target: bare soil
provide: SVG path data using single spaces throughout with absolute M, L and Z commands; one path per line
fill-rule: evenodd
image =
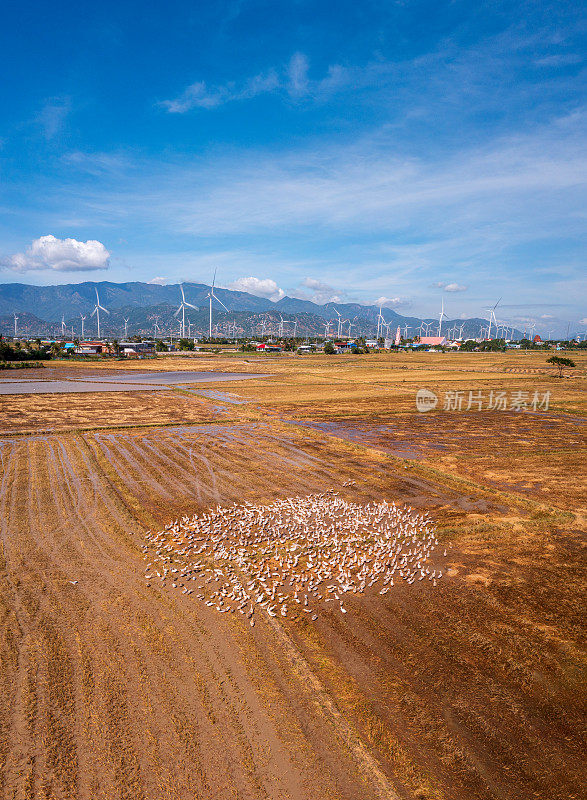
M 379 797 L 461 800 L 565 800 L 584 796 L 585 700 L 584 604 L 585 518 L 579 469 L 585 458 L 583 373 L 560 383 L 542 372 L 522 373 L 528 387 L 553 384 L 554 405 L 548 416 L 492 412 L 416 414 L 413 401 L 417 386 L 519 387 L 520 369 L 543 369 L 535 356 L 462 357 L 388 363 L 382 359 L 283 358 L 262 366 L 273 377 L 205 387 L 250 401 L 241 405 L 179 391 L 0 399 L 0 798 L 15 800 L 271 798 L 364 800 Z M 348 599 L 346 616 L 321 609 L 317 620 L 259 618 L 253 629 L 235 615 L 219 614 L 186 596 L 145 582 L 141 549 L 146 531 L 220 504 L 304 495 L 333 488 L 355 501 L 388 499 L 431 512 L 447 555 L 447 582 L 400 585 L 384 596 L 368 593 Z M 236 358 L 174 361 L 172 368 L 246 371 Z

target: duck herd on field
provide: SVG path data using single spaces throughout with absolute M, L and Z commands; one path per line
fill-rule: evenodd
M 385 596 L 399 580 L 410 584 L 425 580 L 436 586 L 443 573 L 431 560 L 438 546 L 436 531 L 428 516 L 386 501 L 364 504 L 346 501 L 332 490 L 319 494 L 277 500 L 267 505 L 235 504 L 229 507 L 218 506 L 207 513 L 177 520 L 158 533 L 147 532 L 142 554 L 147 562 L 145 576 L 148 587 L 156 582 L 196 597 L 221 613 L 242 613 L 254 627 L 256 610 L 262 609 L 272 617 L 306 613 L 311 620 L 317 620 L 316 609 L 331 607 L 346 615 L 344 596 L 350 593 L 360 594 L 370 591 Z

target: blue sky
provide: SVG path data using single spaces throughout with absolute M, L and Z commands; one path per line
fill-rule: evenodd
M 5 3 L 1 39 L 5 75 L 0 87 L 0 282 L 59 283 L 93 280 L 209 281 L 216 266 L 220 284 L 278 298 L 285 293 L 324 302 L 333 298 L 384 303 L 400 312 L 428 316 L 437 313 L 443 296 L 448 316 L 479 316 L 502 295 L 501 319 L 517 323 L 534 320 L 541 331 L 587 330 L 585 299 L 586 162 L 585 31 L 579 4 L 536 2 L 338 2 L 170 2 L 159 4 L 104 0 L 100 3 Z

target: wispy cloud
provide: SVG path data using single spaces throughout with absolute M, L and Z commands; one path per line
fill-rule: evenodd
M 233 81 L 220 85 L 209 85 L 204 81 L 197 81 L 191 84 L 174 99 L 160 101 L 159 105 L 165 108 L 169 113 L 182 114 L 195 109 L 213 109 L 231 102 L 247 100 L 263 95 L 277 93 L 292 100 L 300 100 L 304 98 L 321 99 L 342 88 L 351 80 L 353 72 L 340 65 L 333 65 L 328 68 L 327 74 L 317 80 L 311 80 L 309 76 L 310 65 L 308 57 L 300 51 L 293 54 L 288 63 L 279 68 L 272 68 L 241 81 Z
M 48 100 L 36 118 L 36 122 L 41 128 L 45 139 L 49 141 L 61 134 L 65 126 L 71 107 L 70 99 L 66 97 L 56 97 Z

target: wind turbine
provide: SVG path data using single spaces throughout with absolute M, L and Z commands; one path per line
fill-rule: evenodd
M 127 339 L 127 333 L 129 318 L 124 318 L 124 332 L 125 342 Z
M 328 337 L 330 326 L 332 321 L 326 321 L 328 322 L 324 323 L 325 331 L 324 335 L 326 340 L 327 335 Z
M 93 317 L 95 313 L 97 317 L 97 323 L 98 339 L 100 339 L 100 310 L 104 311 L 105 313 L 109 314 L 110 312 L 100 304 L 99 296 L 97 288 L 95 288 L 97 302 L 95 307 L 91 314 Z
M 85 316 L 80 313 L 81 323 L 81 338 L 83 341 L 84 337 L 84 322 L 86 318 L 86 316 Z
M 157 331 L 159 328 L 158 322 L 159 316 L 154 316 L 154 337 L 156 340 L 157 336 Z
M 182 317 L 180 334 L 180 338 L 185 338 L 185 308 L 188 307 L 193 309 L 197 311 L 198 310 L 193 304 L 189 303 L 185 300 L 185 296 L 183 286 L 183 284 L 180 284 L 180 287 L 182 298 L 180 305 L 174 315 L 177 316 L 182 311 Z
M 379 312 L 377 318 L 377 337 L 376 335 L 377 340 L 379 340 L 381 332 L 381 324 L 385 325 L 386 324 L 385 319 L 382 314 L 382 308 L 380 305 L 379 310 Z
M 338 328 L 337 337 L 340 338 L 342 334 L 342 319 L 341 315 L 336 308 L 335 309 L 333 305 L 333 309 L 337 315 L 338 319 Z
M 212 286 L 207 296 L 209 299 L 209 338 L 212 339 L 212 300 L 214 299 L 223 306 L 226 311 L 230 313 L 228 308 L 222 302 L 214 293 L 215 283 L 216 271 L 215 269 L 214 273 Z
M 438 337 L 442 336 L 441 335 L 442 319 L 447 316 L 444 313 L 444 300 L 442 297 L 442 304 L 441 311 L 439 316 Z
M 19 318 L 15 312 L 14 315 L 14 337 L 16 340 L 17 336 L 17 322 Z
M 404 327 L 404 338 L 406 341 L 408 337 L 407 334 L 410 329 L 411 331 L 411 327 L 406 324 Z
M 502 298 L 500 298 L 492 308 L 485 309 L 490 312 L 489 324 L 488 333 L 488 339 L 491 340 L 491 331 L 492 321 L 494 321 L 497 330 L 497 321 L 495 315 L 495 310 L 500 302 Z

